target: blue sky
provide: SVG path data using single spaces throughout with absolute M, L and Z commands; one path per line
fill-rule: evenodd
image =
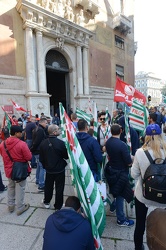
M 158 75 L 162 79 L 166 80 L 166 13 L 166 0 L 135 0 L 135 15 L 134 19 L 135 23 L 135 39 L 138 43 L 138 47 L 137 52 L 135 56 L 135 73 L 139 73 L 137 72 L 140 71 L 152 72 Z

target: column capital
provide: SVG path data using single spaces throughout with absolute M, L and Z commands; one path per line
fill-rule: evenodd
M 42 36 L 43 34 L 43 32 L 39 29 L 35 29 L 35 33 Z

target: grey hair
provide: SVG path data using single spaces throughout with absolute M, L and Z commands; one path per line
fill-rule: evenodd
M 57 132 L 59 128 L 57 125 L 53 124 L 52 124 L 48 126 L 48 131 L 49 135 L 53 134 L 53 132 Z

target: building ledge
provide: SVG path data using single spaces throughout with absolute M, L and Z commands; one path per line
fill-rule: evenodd
M 113 29 L 117 30 L 121 33 L 125 35 L 128 35 L 126 34 L 131 33 L 132 25 L 132 21 L 124 15 L 122 13 L 118 13 L 114 16 L 113 21 Z

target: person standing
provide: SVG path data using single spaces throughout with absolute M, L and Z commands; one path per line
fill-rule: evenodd
M 54 117 L 52 119 L 52 124 L 58 125 L 59 127 L 60 123 L 60 120 L 57 113 L 55 113 Z
M 77 124 L 78 126 L 78 131 L 79 131 L 76 135 L 82 149 L 86 159 L 88 163 L 93 175 L 96 182 L 97 182 L 102 179 L 101 178 L 98 168 L 98 164 L 101 164 L 102 162 L 102 155 L 99 144 L 98 144 L 97 140 L 87 133 L 88 131 L 88 124 L 86 120 L 84 119 L 79 119 Z
M 65 168 L 67 164 L 67 162 L 63 159 L 68 159 L 68 154 L 65 145 L 65 143 L 61 140 L 56 137 L 60 134 L 59 132 L 59 128 L 57 125 L 53 124 L 48 127 L 48 129 L 49 137 L 42 142 L 40 148 L 40 152 L 39 159 L 46 171 L 46 175 L 45 184 L 43 204 L 44 204 L 45 208 L 49 208 L 50 206 L 50 202 L 52 198 L 53 194 L 54 184 L 55 181 L 55 203 L 54 205 L 55 209 L 61 209 L 61 208 L 63 204 L 63 196 L 65 181 Z
M 94 238 L 93 238 L 91 226 L 88 220 L 84 218 L 81 212 L 81 206 L 80 202 L 78 198 L 74 196 L 69 196 L 65 203 L 65 207 L 49 216 L 46 222 L 43 238 L 44 238 L 43 245 L 43 250 L 70 250 L 68 249 L 77 250 L 95 250 L 94 242 Z
M 142 182 L 146 170 L 150 164 L 150 163 L 144 151 L 144 150 L 148 150 L 153 160 L 159 158 L 165 159 L 166 157 L 166 144 L 161 135 L 161 130 L 158 124 L 151 124 L 147 126 L 146 131 L 145 141 L 143 146 L 137 150 L 135 155 L 133 164 L 131 170 L 131 175 L 136 181 L 137 179 L 135 190 L 135 200 L 136 220 L 136 224 L 135 228 L 134 235 L 135 250 L 142 250 L 144 249 L 143 242 L 143 234 L 144 236 L 146 218 L 148 210 L 148 207 L 152 206 L 155 207 L 161 207 L 165 208 L 166 204 L 162 204 L 149 200 L 148 200 L 143 197 Z
M 32 141 L 32 145 L 30 149 L 33 155 L 35 156 L 37 165 L 36 174 L 36 183 L 38 186 L 38 191 L 40 192 L 44 192 L 45 180 L 45 171 L 42 164 L 39 159 L 39 153 L 41 142 L 47 137 L 45 131 L 46 128 L 48 123 L 46 118 L 41 118 L 39 121 L 39 125 L 33 130 Z
M 100 146 L 102 153 L 104 153 L 105 148 L 105 144 L 107 140 L 107 139 L 111 137 L 110 126 L 111 125 L 109 125 L 105 122 L 106 116 L 106 112 L 103 111 L 98 114 L 98 119 L 100 123 L 100 125 L 98 127 L 97 136 L 97 140 Z
M 26 142 L 29 148 L 30 149 L 32 145 L 32 137 L 33 131 L 37 126 L 35 122 L 35 117 L 33 117 L 27 116 L 27 120 L 25 129 L 24 132 L 25 130 L 24 137 Z M 36 160 L 33 154 L 32 155 L 31 164 L 32 168 L 36 168 Z
M 125 226 L 129 227 L 134 225 L 134 221 L 132 220 L 127 219 L 124 213 L 124 199 L 129 203 L 132 201 L 133 197 L 133 193 L 131 187 L 129 183 L 129 168 L 132 164 L 132 160 L 126 144 L 120 140 L 121 128 L 118 124 L 113 124 L 111 128 L 111 131 L 112 137 L 107 140 L 106 145 L 106 150 L 109 157 L 109 160 L 106 166 L 105 171 L 105 176 L 109 185 L 110 193 L 114 196 L 115 200 L 111 206 L 111 208 L 110 206 L 112 213 L 115 209 L 116 211 L 117 221 L 117 225 L 120 226 Z
M 7 203 L 9 212 L 13 212 L 15 208 L 15 201 L 16 199 L 17 213 L 18 216 L 25 212 L 25 211 L 29 209 L 30 205 L 24 203 L 26 180 L 24 180 L 20 182 L 16 182 L 11 179 L 12 167 L 13 163 L 10 159 L 6 151 L 4 144 L 4 142 L 3 141 L 0 145 L 0 155 L 1 153 L 3 159 L 4 165 L 5 174 L 8 179 L 9 184 L 8 185 L 8 199 Z M 32 155 L 26 143 L 21 140 L 20 139 L 22 135 L 22 129 L 20 126 L 14 125 L 12 126 L 11 127 L 10 132 L 11 136 L 5 140 L 6 147 L 14 161 L 22 162 L 26 162 L 31 160 Z
M 78 121 L 76 113 L 72 113 L 71 116 L 71 120 L 76 129 L 77 131 L 78 129 L 78 124 L 77 126 Z
M 118 124 L 118 121 L 120 117 L 119 112 L 119 111 L 120 110 L 116 109 L 114 110 L 113 111 L 113 116 L 111 122 L 111 124 Z
M 134 128 L 129 125 L 130 136 L 131 142 L 131 153 L 134 157 L 136 151 L 140 146 L 139 138 L 138 134 Z M 121 116 L 118 121 L 118 124 L 121 126 L 122 130 L 120 137 L 120 138 L 123 142 L 127 143 L 126 136 L 126 131 L 125 120 L 124 116 Z

